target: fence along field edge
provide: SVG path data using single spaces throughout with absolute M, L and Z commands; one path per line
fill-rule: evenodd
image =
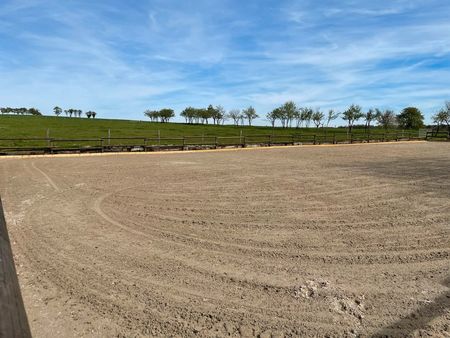
M 420 140 L 435 140 L 436 135 L 427 134 L 425 138 L 419 136 L 414 132 L 396 132 L 398 133 L 350 134 L 332 133 L 319 135 L 315 134 L 272 135 L 224 136 L 213 136 L 209 135 L 174 137 L 111 137 L 89 138 L 10 138 L 0 139 L 0 155 L 24 155 L 70 153 L 123 152 L 140 152 L 167 150 L 194 150 L 257 146 L 264 147 L 288 145 L 317 144 L 342 144 Z M 441 135 L 439 139 L 450 140 L 450 135 L 446 133 Z

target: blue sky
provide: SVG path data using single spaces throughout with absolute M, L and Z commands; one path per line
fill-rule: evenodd
M 253 105 L 261 116 L 287 100 L 292 100 L 301 106 L 342 111 L 352 103 L 360 104 L 365 109 L 375 107 L 399 110 L 410 105 L 417 106 L 424 112 L 427 119 L 450 98 L 450 2 L 442 0 L 390 0 L 366 1 L 350 0 L 248 1 L 232 0 L 214 1 L 130 0 L 0 0 L 0 106 L 33 106 L 50 115 L 53 106 L 97 111 L 100 117 L 144 119 L 143 110 L 171 107 L 178 113 L 186 106 L 222 105 L 227 110 Z M 258 124 L 268 124 L 263 118 Z

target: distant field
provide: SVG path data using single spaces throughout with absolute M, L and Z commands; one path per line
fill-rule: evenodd
M 0 116 L 0 138 L 41 137 L 46 137 L 47 129 L 50 129 L 50 136 L 57 138 L 86 138 L 107 137 L 109 128 L 111 131 L 111 137 L 131 137 L 135 136 L 150 137 L 158 137 L 158 129 L 162 137 L 197 136 L 236 136 L 240 134 L 241 130 L 244 135 L 266 134 L 287 135 L 299 133 L 320 134 L 327 132 L 347 133 L 345 128 L 298 128 L 290 128 L 253 126 L 211 125 L 190 125 L 182 123 L 159 123 L 144 121 L 76 118 L 41 116 Z M 383 129 L 374 128 L 370 130 L 373 133 L 384 133 Z M 355 129 L 354 133 L 364 133 L 364 129 Z

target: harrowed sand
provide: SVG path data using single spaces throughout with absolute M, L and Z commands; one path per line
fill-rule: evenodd
M 137 337 L 153 336 L 246 337 L 349 337 L 379 335 L 405 336 L 417 334 L 450 337 L 450 143 L 428 142 L 347 146 L 272 148 L 243 151 L 196 152 L 119 156 L 0 158 L 0 187 L 24 299 L 34 337 Z

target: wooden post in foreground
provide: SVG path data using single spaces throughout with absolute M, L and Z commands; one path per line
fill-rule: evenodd
M 31 337 L 31 334 L 22 298 L 14 263 L 9 237 L 7 231 L 5 218 L 4 217 L 2 204 L 0 198 L 0 337 L 9 337 L 26 338 Z

